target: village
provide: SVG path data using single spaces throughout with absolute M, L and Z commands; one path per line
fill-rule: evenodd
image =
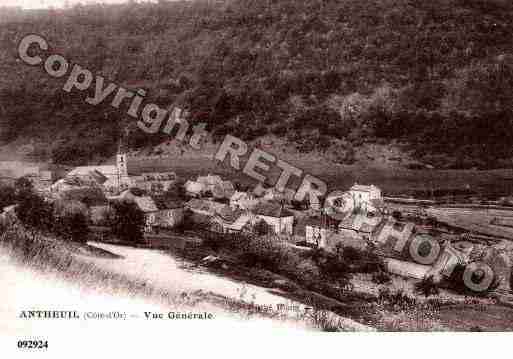
M 474 224 L 460 217 L 468 211 L 475 217 L 485 208 L 446 208 L 434 206 L 428 201 L 385 197 L 380 188 L 374 185 L 355 184 L 335 198 L 327 198 L 324 203 L 294 201 L 294 192 L 290 190 L 279 192 L 260 183 L 254 189 L 214 174 L 201 175 L 194 178 L 180 178 L 163 158 L 155 157 L 138 157 L 131 155 L 120 146 L 116 158 L 116 164 L 68 168 L 34 165 L 13 161 L 0 163 L 2 183 L 12 184 L 16 179 L 27 178 L 46 201 L 58 201 L 68 203 L 78 203 L 86 210 L 90 227 L 97 240 L 113 243 L 106 222 L 114 203 L 127 202 L 135 204 L 144 216 L 144 242 L 146 246 L 160 248 L 172 245 L 187 232 L 188 236 L 204 238 L 205 234 L 269 236 L 293 248 L 320 249 L 334 254 L 348 247 L 361 251 L 371 251 L 382 257 L 387 273 L 417 280 L 435 279 L 437 283 L 452 280 L 453 271 L 459 266 L 464 267 L 478 260 L 490 266 L 494 274 L 494 291 L 509 297 L 511 292 L 510 242 L 513 238 L 513 209 L 502 206 L 489 206 Z M 439 243 L 439 253 L 429 262 L 418 261 L 407 247 L 420 235 L 429 235 Z M 3 208 L 2 219 L 14 219 L 16 204 Z M 337 216 L 330 215 L 329 210 L 334 204 L 337 209 Z M 406 245 L 397 250 L 399 241 Z

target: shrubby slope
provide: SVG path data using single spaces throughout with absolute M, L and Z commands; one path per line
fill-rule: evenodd
M 270 133 L 287 138 L 305 152 L 340 145 L 341 138 L 346 154 L 363 142 L 401 141 L 422 161 L 444 168 L 485 168 L 512 167 L 513 104 L 513 8 L 508 0 L 316 0 L 225 0 L 77 7 L 71 9 L 25 15 L 0 24 L 0 103 L 2 139 L 10 141 L 22 136 L 40 140 L 36 155 L 52 157 L 57 162 L 78 163 L 104 157 L 114 152 L 123 111 L 115 111 L 108 107 L 93 107 L 83 103 L 82 95 L 70 95 L 60 90 L 62 83 L 16 61 L 16 44 L 25 33 L 34 32 L 45 35 L 56 51 L 117 83 L 133 88 L 143 87 L 150 90 L 148 98 L 164 106 L 174 104 L 187 105 L 193 109 L 193 121 L 206 121 L 217 138 L 230 133 L 249 140 Z M 163 139 L 132 135 L 132 146 L 136 147 L 158 142 Z M 341 160 L 351 162 L 350 155 Z

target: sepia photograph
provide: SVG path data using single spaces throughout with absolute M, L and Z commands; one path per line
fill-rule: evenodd
M 60 358 L 84 354 L 147 355 L 263 357 L 262 349 L 271 355 L 306 357 L 340 355 L 397 358 L 403 356 L 439 356 L 493 356 L 489 349 L 509 343 L 513 320 L 513 0 L 0 0 L 0 294 L 0 353 L 44 355 Z

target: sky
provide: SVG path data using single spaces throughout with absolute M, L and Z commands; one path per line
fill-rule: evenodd
M 127 2 L 127 0 L 67 0 L 0 0 L 0 6 L 20 6 L 26 9 L 48 8 L 51 7 L 57 8 L 62 7 L 67 3 L 70 5 L 74 5 L 78 3 L 86 4 L 89 3 L 104 3 L 108 4 L 119 3 Z

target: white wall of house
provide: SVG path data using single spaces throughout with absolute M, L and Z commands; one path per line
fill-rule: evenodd
M 382 198 L 381 190 L 377 187 L 373 185 L 368 186 L 360 185 L 355 185 L 350 188 L 349 192 L 354 200 L 357 206 L 361 206 L 370 203 L 370 201 L 374 199 L 378 199 Z
M 157 214 L 156 212 L 148 212 L 146 213 L 145 214 L 145 226 L 144 231 L 147 232 L 151 232 L 156 222 Z
M 146 218 L 145 227 L 145 232 L 152 232 L 154 227 L 158 226 L 164 228 L 173 228 L 183 223 L 184 217 L 184 208 L 174 208 L 172 209 L 168 209 L 145 213 L 145 220 Z
M 156 225 L 167 228 L 173 228 L 183 223 L 184 217 L 184 208 L 175 208 L 171 209 L 162 210 L 156 213 Z
M 359 205 L 364 202 L 368 203 L 370 201 L 371 197 L 371 193 L 367 191 L 351 190 L 350 192 L 352 197 L 354 198 L 356 204 Z
M 327 229 L 314 225 L 306 225 L 305 229 L 306 237 L 306 242 L 313 245 L 323 248 L 327 238 Z

